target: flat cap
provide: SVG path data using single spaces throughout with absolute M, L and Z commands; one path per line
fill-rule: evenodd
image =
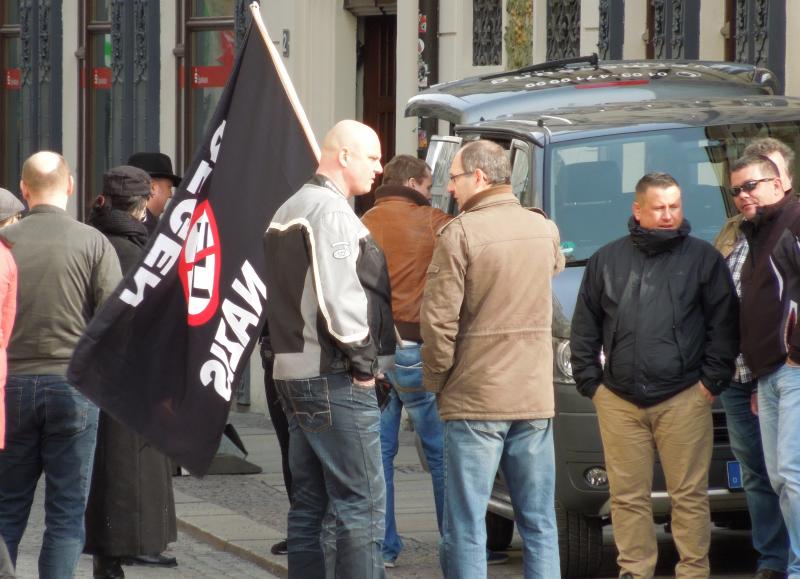
M 151 187 L 151 179 L 147 172 L 135 167 L 126 165 L 121 165 L 111 169 L 103 175 L 103 195 L 126 197 L 131 196 L 149 196 Z
M 25 206 L 19 199 L 19 198 L 9 191 L 3 188 L 0 188 L 0 221 L 3 221 L 25 210 Z

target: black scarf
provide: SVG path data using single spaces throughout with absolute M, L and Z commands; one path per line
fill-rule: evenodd
M 679 228 L 673 230 L 661 229 L 651 229 L 643 228 L 635 218 L 631 216 L 628 223 L 629 232 L 634 246 L 649 256 L 655 255 L 669 250 L 681 243 L 684 238 L 688 236 L 691 230 L 691 226 L 688 220 L 684 219 Z

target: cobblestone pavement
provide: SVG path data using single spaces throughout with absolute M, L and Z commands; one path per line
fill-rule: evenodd
M 274 573 L 285 575 L 285 558 L 268 555 L 268 545 L 276 539 L 261 539 L 285 534 L 288 503 L 282 479 L 279 447 L 271 423 L 261 414 L 232 412 L 231 419 L 250 453 L 248 460 L 262 467 L 264 473 L 252 475 L 214 475 L 199 479 L 188 476 L 174 478 L 174 487 L 184 501 L 197 499 L 203 514 L 203 530 L 212 545 L 230 547 L 223 537 L 231 530 L 215 520 L 216 511 L 233 512 L 217 517 L 223 522 L 239 515 L 238 539 L 252 539 L 234 542 L 248 550 L 255 562 L 268 558 Z M 419 465 L 412 432 L 401 432 L 401 448 L 396 461 L 396 509 L 398 524 L 405 546 L 394 569 L 387 570 L 388 579 L 428 579 L 441 577 L 438 561 L 438 540 L 430 479 Z M 199 541 L 182 532 L 170 551 L 180 560 L 178 569 L 125 568 L 128 578 L 249 577 L 276 577 L 253 563 Z M 755 562 L 748 532 L 715 530 L 712 540 L 712 578 L 741 579 L 752 576 Z M 31 525 L 22 545 L 19 563 L 19 577 L 24 579 L 36 577 L 36 559 L 41 538 L 43 511 L 40 492 L 34 505 Z M 522 577 L 522 559 L 520 537 L 514 536 L 508 564 L 490 567 L 488 577 Z M 669 535 L 660 532 L 659 578 L 672 576 L 676 557 Z M 605 530 L 604 564 L 600 577 L 616 577 L 615 554 L 610 529 Z M 76 577 L 91 578 L 91 557 L 83 556 Z M 191 527 L 194 504 L 182 509 Z
M 265 472 L 257 475 L 219 475 L 198 479 L 190 477 L 175 478 L 176 490 L 222 506 L 285 533 L 288 505 L 282 477 L 279 448 L 271 423 L 263 415 L 252 413 L 231 413 L 231 419 L 250 453 L 248 459 L 262 467 Z M 396 461 L 396 509 L 398 524 L 405 546 L 395 568 L 387 570 L 389 579 L 429 579 L 441 576 L 438 558 L 438 540 L 430 479 L 419 464 L 412 432 L 403 431 L 400 440 L 400 449 Z M 712 546 L 713 578 L 742 579 L 751 577 L 755 563 L 748 532 L 715 530 Z M 515 535 L 508 564 L 489 567 L 489 578 L 522 577 L 521 539 Z M 670 577 L 677 557 L 669 535 L 659 532 L 660 558 L 659 572 L 661 577 Z M 615 552 L 610 529 L 606 529 L 604 540 L 604 562 L 601 577 L 616 577 Z

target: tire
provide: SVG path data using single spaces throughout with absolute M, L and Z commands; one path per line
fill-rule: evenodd
M 487 511 L 485 520 L 486 522 L 487 544 L 488 549 L 494 551 L 502 551 L 508 548 L 512 542 L 514 530 L 514 521 L 505 518 L 495 513 Z
M 599 571 L 602 560 L 602 529 L 601 520 L 596 517 L 588 517 L 574 512 L 566 511 L 557 502 L 556 507 L 560 557 L 562 577 L 595 577 Z

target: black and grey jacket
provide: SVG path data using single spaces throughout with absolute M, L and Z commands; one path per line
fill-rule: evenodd
M 306 379 L 331 373 L 349 372 L 361 380 L 373 376 L 391 365 L 395 342 L 391 312 L 391 294 L 385 258 L 342 194 L 331 181 L 320 175 L 316 175 L 278 209 L 264 236 L 268 293 L 267 316 L 275 359 L 273 377 L 280 380 Z
M 629 223 L 630 234 L 603 247 L 591 257 L 585 271 L 571 326 L 571 363 L 578 390 L 591 398 L 601 383 L 623 398 L 640 407 L 648 407 L 663 401 L 700 381 L 714 394 L 719 394 L 730 382 L 738 349 L 738 302 L 729 271 L 721 255 L 707 242 L 689 236 L 690 227 L 686 220 L 678 230 L 667 231 L 644 229 L 632 217 Z M 601 365 L 601 348 L 605 355 L 605 364 Z

